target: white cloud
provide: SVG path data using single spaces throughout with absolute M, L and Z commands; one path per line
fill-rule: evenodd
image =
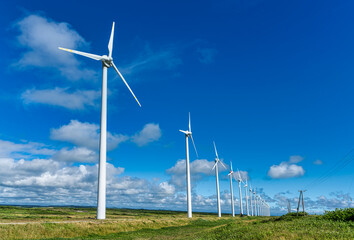
M 83 123 L 76 120 L 71 120 L 68 125 L 64 125 L 57 129 L 51 129 L 50 138 L 54 140 L 57 140 L 72 143 L 80 147 L 84 147 L 93 150 L 97 150 L 99 146 L 99 126 L 96 124 L 87 123 L 87 122 Z M 107 132 L 107 149 L 111 150 L 115 148 L 122 142 L 127 141 L 130 137 L 120 134 L 112 134 L 109 132 Z
M 73 54 L 66 53 L 58 49 L 59 46 L 74 49 L 85 49 L 89 46 L 88 42 L 74 30 L 73 30 L 69 24 L 63 22 L 59 23 L 39 15 L 32 14 L 22 19 L 15 24 L 15 27 L 19 30 L 19 34 L 17 38 L 19 45 L 25 50 L 19 60 L 15 65 L 17 68 L 44 67 L 54 69 L 67 78 L 72 80 L 97 78 L 96 72 L 90 69 L 83 67 L 80 61 L 76 59 Z
M 41 143 L 32 142 L 16 143 L 8 141 L 0 140 L 0 157 L 8 157 L 25 158 L 30 157 L 33 155 L 51 155 L 55 153 L 56 151 L 47 147 L 47 146 Z
M 0 178 L 0 184 L 9 187 L 30 187 L 32 188 L 39 187 L 43 188 L 36 191 L 46 190 L 42 187 L 66 188 L 70 189 L 71 188 L 93 189 L 97 181 L 97 165 L 91 166 L 79 165 L 81 166 L 62 166 L 52 160 L 45 160 L 41 159 L 37 160 L 27 161 L 22 160 L 16 161 L 12 159 L 0 159 L 0 164 L 4 162 L 3 167 L 6 164 L 4 171 L 9 175 L 11 175 L 11 179 L 2 175 Z M 124 169 L 119 167 L 117 168 L 107 162 L 107 178 L 109 183 L 118 175 L 122 173 Z
M 70 92 L 65 88 L 55 88 L 53 89 L 45 89 L 41 90 L 33 89 L 29 89 L 22 93 L 21 98 L 25 104 L 31 104 L 36 103 L 45 104 L 62 107 L 74 110 L 79 109 L 77 110 L 81 110 L 89 106 L 96 106 L 96 101 L 100 96 L 100 92 L 91 90 L 79 90 L 74 92 Z
M 268 172 L 268 176 L 275 179 L 283 178 L 287 178 L 298 177 L 303 176 L 305 172 L 302 166 L 299 166 L 295 164 L 290 164 L 286 162 L 283 162 L 278 165 L 275 165 L 271 166 Z
M 176 49 L 172 46 L 161 49 L 156 51 L 152 50 L 148 44 L 146 44 L 142 52 L 141 50 L 141 55 L 134 60 L 130 63 L 120 68 L 124 74 L 132 74 L 140 72 L 146 70 L 169 70 L 173 69 L 182 64 L 182 60 L 178 57 L 176 53 Z
M 242 171 L 240 170 L 239 172 L 242 180 L 245 181 L 250 179 L 249 176 L 248 172 L 246 171 Z M 235 170 L 234 175 L 236 178 L 237 180 L 239 177 L 237 171 L 236 172 Z
M 329 193 L 330 197 L 322 195 L 315 198 L 315 200 L 308 198 L 305 192 L 304 200 L 305 202 L 306 211 L 311 213 L 322 214 L 326 210 L 333 210 L 336 208 L 340 208 L 353 207 L 354 203 L 351 200 L 351 195 L 348 193 L 344 193 L 342 191 Z M 273 206 L 271 210 L 273 214 L 280 215 L 287 213 L 287 205 L 290 200 L 292 212 L 296 211 L 296 208 L 298 204 L 298 193 L 294 195 L 288 192 L 289 193 L 279 193 L 275 194 L 273 198 L 267 202 L 274 202 Z M 291 196 L 283 196 L 286 194 Z
M 0 158 L 0 183 L 5 180 L 10 181 L 21 177 L 22 178 L 32 175 L 38 175 L 48 171 L 49 172 L 55 172 L 59 168 L 60 164 L 57 162 L 50 160 L 40 159 L 26 160 L 22 159 L 18 160 L 14 160 L 13 158 Z
M 274 179 L 300 177 L 304 175 L 305 171 L 302 166 L 296 165 L 296 163 L 303 161 L 303 157 L 297 155 L 291 156 L 290 155 L 289 161 L 285 162 L 282 162 L 278 165 L 272 165 L 268 171 L 268 176 Z
M 75 205 L 92 206 L 96 204 L 97 192 L 97 175 L 98 170 L 97 165 L 89 165 L 69 166 L 50 159 L 19 160 L 15 160 L 11 158 L 0 158 L 0 204 L 24 204 L 65 205 Z M 128 176 L 119 176 L 124 172 L 124 168 L 116 167 L 107 162 L 107 201 L 108 207 L 120 207 L 186 210 L 186 195 L 176 191 L 176 187 L 167 181 L 159 182 L 155 180 L 150 181 L 146 179 Z M 311 212 L 322 213 L 324 209 L 328 210 L 338 207 L 344 208 L 349 206 L 353 207 L 350 194 L 341 192 L 331 193 L 329 197 L 323 195 L 314 200 L 305 196 L 306 209 Z M 293 207 L 297 204 L 298 195 L 289 197 L 283 195 L 292 193 L 278 193 L 272 198 L 263 193 L 263 189 L 257 189 L 257 194 L 261 194 L 262 198 L 273 205 L 271 210 L 272 214 L 285 214 L 288 199 Z M 192 194 L 193 211 L 212 211 L 216 212 L 216 195 L 205 196 L 196 194 Z M 230 212 L 230 193 L 227 191 L 221 191 L 221 203 L 223 211 Z M 200 168 L 196 167 L 195 172 L 208 173 L 203 164 L 199 164 Z M 235 195 L 235 210 L 239 213 L 239 199 Z
M 65 148 L 64 148 L 59 151 L 53 155 L 53 159 L 57 161 L 64 162 L 73 162 L 88 163 L 97 162 L 98 160 L 98 154 L 94 151 L 91 150 L 84 147 L 75 147 L 71 149 Z
M 205 64 L 209 64 L 213 62 L 214 62 L 215 56 L 217 55 L 218 51 L 216 49 L 210 48 L 199 48 L 198 47 L 197 52 L 199 55 L 199 60 L 200 62 Z
M 159 184 L 159 188 L 164 192 L 167 194 L 174 194 L 175 192 L 175 188 L 172 184 L 171 186 L 168 182 L 163 182 Z
M 215 175 L 215 170 L 212 170 L 213 167 L 215 163 L 214 161 L 209 161 L 205 159 L 200 159 L 190 162 L 190 168 L 191 176 L 193 184 L 194 185 L 204 177 L 207 176 Z M 180 159 L 182 160 L 178 160 L 174 166 L 166 170 L 167 174 L 171 175 L 171 183 L 181 188 L 185 187 L 186 181 L 186 163 L 185 159 Z M 225 169 L 219 165 L 219 172 L 221 172 L 225 171 Z M 226 167 L 229 167 L 226 165 L 225 163 Z
M 97 150 L 99 143 L 99 126 L 96 124 L 84 122 L 85 123 L 75 120 L 71 120 L 68 125 L 64 125 L 59 128 L 55 129 L 51 129 L 50 138 L 54 140 L 57 140 L 74 144 L 80 147 L 83 147 L 92 150 Z M 126 135 L 118 134 L 112 134 L 109 132 L 107 132 L 107 138 L 108 150 L 112 150 L 116 148 L 120 143 L 128 141 L 130 139 L 139 146 L 143 146 L 147 144 L 158 140 L 161 136 L 161 130 L 158 124 L 150 123 L 146 124 L 142 130 L 131 137 Z
M 290 156 L 289 163 L 298 163 L 302 161 L 303 161 L 303 157 L 302 157 L 298 155 L 293 155 L 295 156 Z
M 138 146 L 142 146 L 147 145 L 147 144 L 158 140 L 161 136 L 161 130 L 159 126 L 159 124 L 149 123 L 144 126 L 142 130 L 133 136 L 131 137 L 132 141 L 138 145 Z
M 318 159 L 314 161 L 313 164 L 317 165 L 321 165 L 324 163 L 320 160 Z

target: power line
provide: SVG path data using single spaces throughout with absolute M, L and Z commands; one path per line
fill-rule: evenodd
M 326 181 L 335 173 L 341 170 L 349 164 L 354 160 L 354 148 L 352 148 L 341 160 L 336 162 L 332 167 L 322 174 L 322 175 L 315 179 L 307 185 L 306 184 L 306 188 L 308 188 L 316 184 L 320 184 Z

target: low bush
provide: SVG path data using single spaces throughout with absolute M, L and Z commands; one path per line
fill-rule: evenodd
M 338 208 L 334 211 L 325 211 L 324 215 L 321 217 L 327 220 L 340 221 L 354 221 L 354 208 L 351 208 L 339 209 Z

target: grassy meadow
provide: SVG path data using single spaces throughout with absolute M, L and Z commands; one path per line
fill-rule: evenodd
M 293 216 L 271 217 L 238 217 L 233 218 L 229 215 L 225 215 L 221 218 L 217 218 L 216 214 L 200 213 L 194 213 L 192 219 L 188 219 L 185 212 L 143 210 L 121 209 L 107 209 L 107 220 L 95 220 L 96 208 L 44 207 L 28 208 L 22 207 L 0 206 L 0 239 L 128 239 L 354 239 L 354 221 L 336 221 L 320 216 L 311 216 L 299 217 Z

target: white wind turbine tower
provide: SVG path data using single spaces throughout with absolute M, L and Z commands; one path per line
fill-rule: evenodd
M 192 135 L 191 129 L 190 112 L 189 115 L 189 130 L 186 131 L 180 130 L 179 131 L 185 134 L 186 144 L 186 170 L 187 188 L 187 214 L 188 218 L 190 218 L 192 217 L 192 213 L 191 194 L 190 173 L 189 152 L 188 139 L 190 136 L 196 153 L 198 159 L 198 154 L 196 149 Z
M 250 197 L 251 211 L 251 216 L 254 216 L 253 209 L 252 194 L 252 188 L 250 183 L 249 193 L 250 191 Z
M 260 207 L 261 204 L 261 198 L 259 194 L 258 196 L 258 215 L 261 216 L 261 210 L 260 212 L 261 206 Z
M 227 169 L 225 165 L 219 160 L 216 147 L 215 144 L 215 142 L 213 142 L 216 156 L 215 161 L 215 163 L 212 169 L 212 171 L 215 167 L 216 179 L 217 196 L 218 213 L 218 217 L 221 217 L 221 213 L 220 200 L 219 185 L 218 172 L 218 163 L 220 162 L 225 169 Z
M 230 161 L 231 170 L 227 176 L 231 177 L 230 178 L 230 186 L 231 198 L 232 214 L 233 218 L 235 216 L 234 205 L 234 198 L 233 193 L 232 178 L 234 173 L 233 170 L 232 166 L 232 162 Z
M 248 187 L 247 183 L 247 179 L 246 177 L 246 182 L 244 186 L 245 188 L 245 196 L 246 204 L 247 216 L 249 216 L 249 210 L 248 199 L 248 195 L 247 191 L 248 193 L 247 187 Z
M 257 212 L 257 216 L 260 216 L 259 207 L 259 197 L 256 193 L 256 202 Z
M 242 199 L 241 186 L 241 182 L 243 182 L 239 171 L 238 169 L 238 178 L 237 180 L 239 184 L 239 190 L 240 206 L 240 214 L 242 217 L 243 213 L 243 208 Z
M 254 204 L 254 208 L 255 214 L 253 215 L 258 216 L 257 211 L 257 203 L 256 194 L 256 190 L 254 187 L 253 191 L 254 189 L 253 194 Z
M 114 29 L 115 23 L 113 22 L 111 33 L 108 45 L 109 55 L 102 55 L 102 56 L 59 47 L 59 49 L 76 54 L 90 58 L 102 62 L 102 84 L 101 107 L 101 116 L 100 139 L 99 162 L 98 185 L 97 212 L 97 219 L 105 219 L 106 211 L 106 158 L 107 124 L 107 68 L 113 67 L 125 84 L 139 105 L 141 106 L 139 102 L 133 92 L 124 78 L 115 65 L 113 61 L 112 55 L 113 45 Z

